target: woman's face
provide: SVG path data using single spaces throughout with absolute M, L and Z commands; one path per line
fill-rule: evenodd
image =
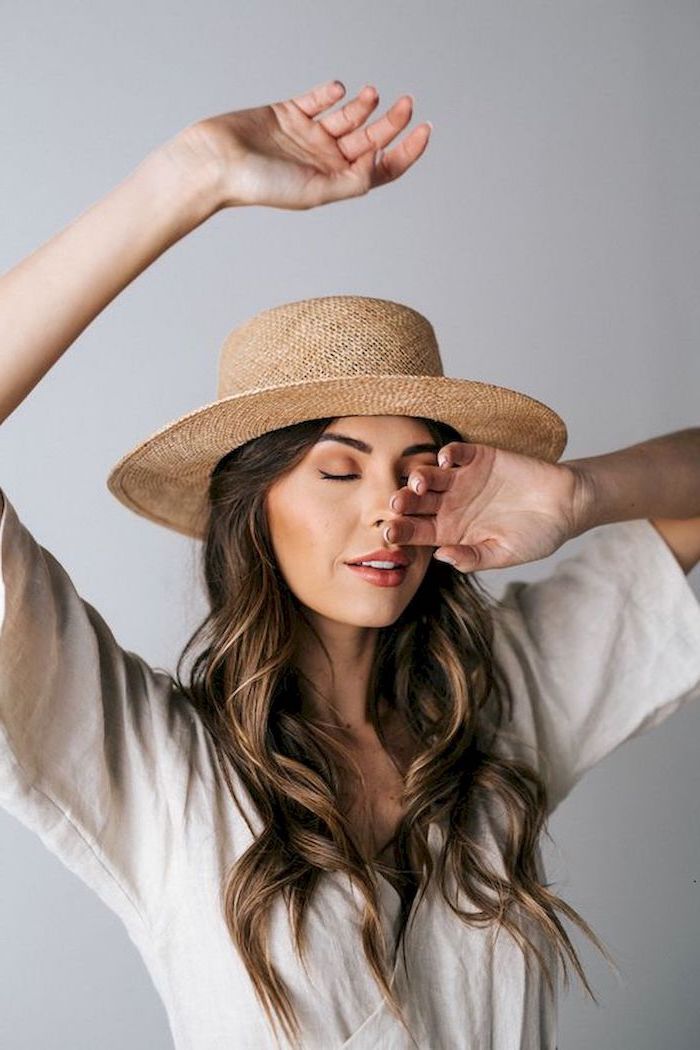
M 345 416 L 334 421 L 291 471 L 276 481 L 266 495 L 268 525 L 279 568 L 290 589 L 307 608 L 327 619 L 356 626 L 379 627 L 393 623 L 412 599 L 425 574 L 435 547 L 388 544 L 382 534 L 387 524 L 400 516 L 389 507 L 389 500 L 396 490 L 406 485 L 411 471 L 421 465 L 436 465 L 438 448 L 424 424 L 408 416 Z M 350 568 L 348 564 L 378 550 L 403 553 L 410 562 L 401 572 L 367 571 Z M 346 475 L 345 480 L 329 479 L 326 475 Z M 420 452 L 411 447 L 429 445 Z

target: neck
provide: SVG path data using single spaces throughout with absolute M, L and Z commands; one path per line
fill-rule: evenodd
M 352 625 L 325 622 L 322 633 L 317 622 L 313 625 L 321 634 L 330 662 L 315 635 L 308 630 L 304 632 L 297 649 L 296 664 L 303 676 L 299 679 L 302 699 L 302 714 L 350 733 L 362 734 L 371 730 L 371 723 L 368 716 L 368 686 L 377 638 L 377 628 L 359 628 Z

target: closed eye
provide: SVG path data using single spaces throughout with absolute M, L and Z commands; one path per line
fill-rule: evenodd
M 350 480 L 359 477 L 359 474 L 337 475 L 330 474 L 321 470 L 320 472 L 324 479 L 337 480 Z M 401 478 L 402 482 L 404 479 L 408 480 L 409 475 L 402 475 Z

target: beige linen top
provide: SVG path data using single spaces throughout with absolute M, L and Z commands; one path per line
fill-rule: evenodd
M 5 494 L 0 530 L 0 802 L 121 918 L 164 1003 L 177 1050 L 265 1050 L 276 1045 L 218 908 L 220 880 L 261 827 L 242 785 L 237 792 L 252 826 L 235 806 L 216 765 L 212 745 L 197 716 L 166 675 L 119 645 L 99 613 L 78 594 L 62 565 L 32 537 Z M 632 736 L 661 722 L 683 703 L 700 695 L 700 604 L 671 551 L 649 521 L 639 520 L 603 526 L 586 534 L 577 553 L 559 561 L 543 581 L 509 583 L 496 611 L 494 654 L 514 696 L 504 752 L 536 762 L 548 780 L 552 811 L 588 769 Z M 406 943 L 408 974 L 398 952 L 392 979 L 405 1008 L 415 1041 L 395 1022 L 366 966 L 359 935 L 361 896 L 344 875 L 326 875 L 309 909 L 309 973 L 305 973 L 294 954 L 283 902 L 272 912 L 271 959 L 291 989 L 308 1050 L 409 1050 L 555 1050 L 557 1007 L 537 969 L 528 974 L 519 947 L 503 931 L 494 942 L 486 931 L 464 926 L 430 888 L 414 912 Z M 383 922 L 393 944 L 400 904 L 396 890 L 380 875 Z M 444 831 L 432 824 L 429 843 L 436 851 Z M 483 814 L 484 843 L 492 842 L 488 813 Z M 552 950 L 538 940 L 553 964 Z

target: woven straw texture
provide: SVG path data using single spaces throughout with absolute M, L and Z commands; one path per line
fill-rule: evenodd
M 111 493 L 130 509 L 156 523 L 192 537 L 203 538 L 208 513 L 207 494 L 210 473 L 222 455 L 263 433 L 311 418 L 362 415 L 404 415 L 429 417 L 452 425 L 465 440 L 492 445 L 555 462 L 561 455 L 568 439 L 564 422 L 551 408 L 523 393 L 477 381 L 445 377 L 434 329 L 425 317 L 405 304 L 362 296 L 340 295 L 291 302 L 261 312 L 228 334 L 220 352 L 217 399 L 167 424 L 129 452 L 112 469 L 106 482 Z

